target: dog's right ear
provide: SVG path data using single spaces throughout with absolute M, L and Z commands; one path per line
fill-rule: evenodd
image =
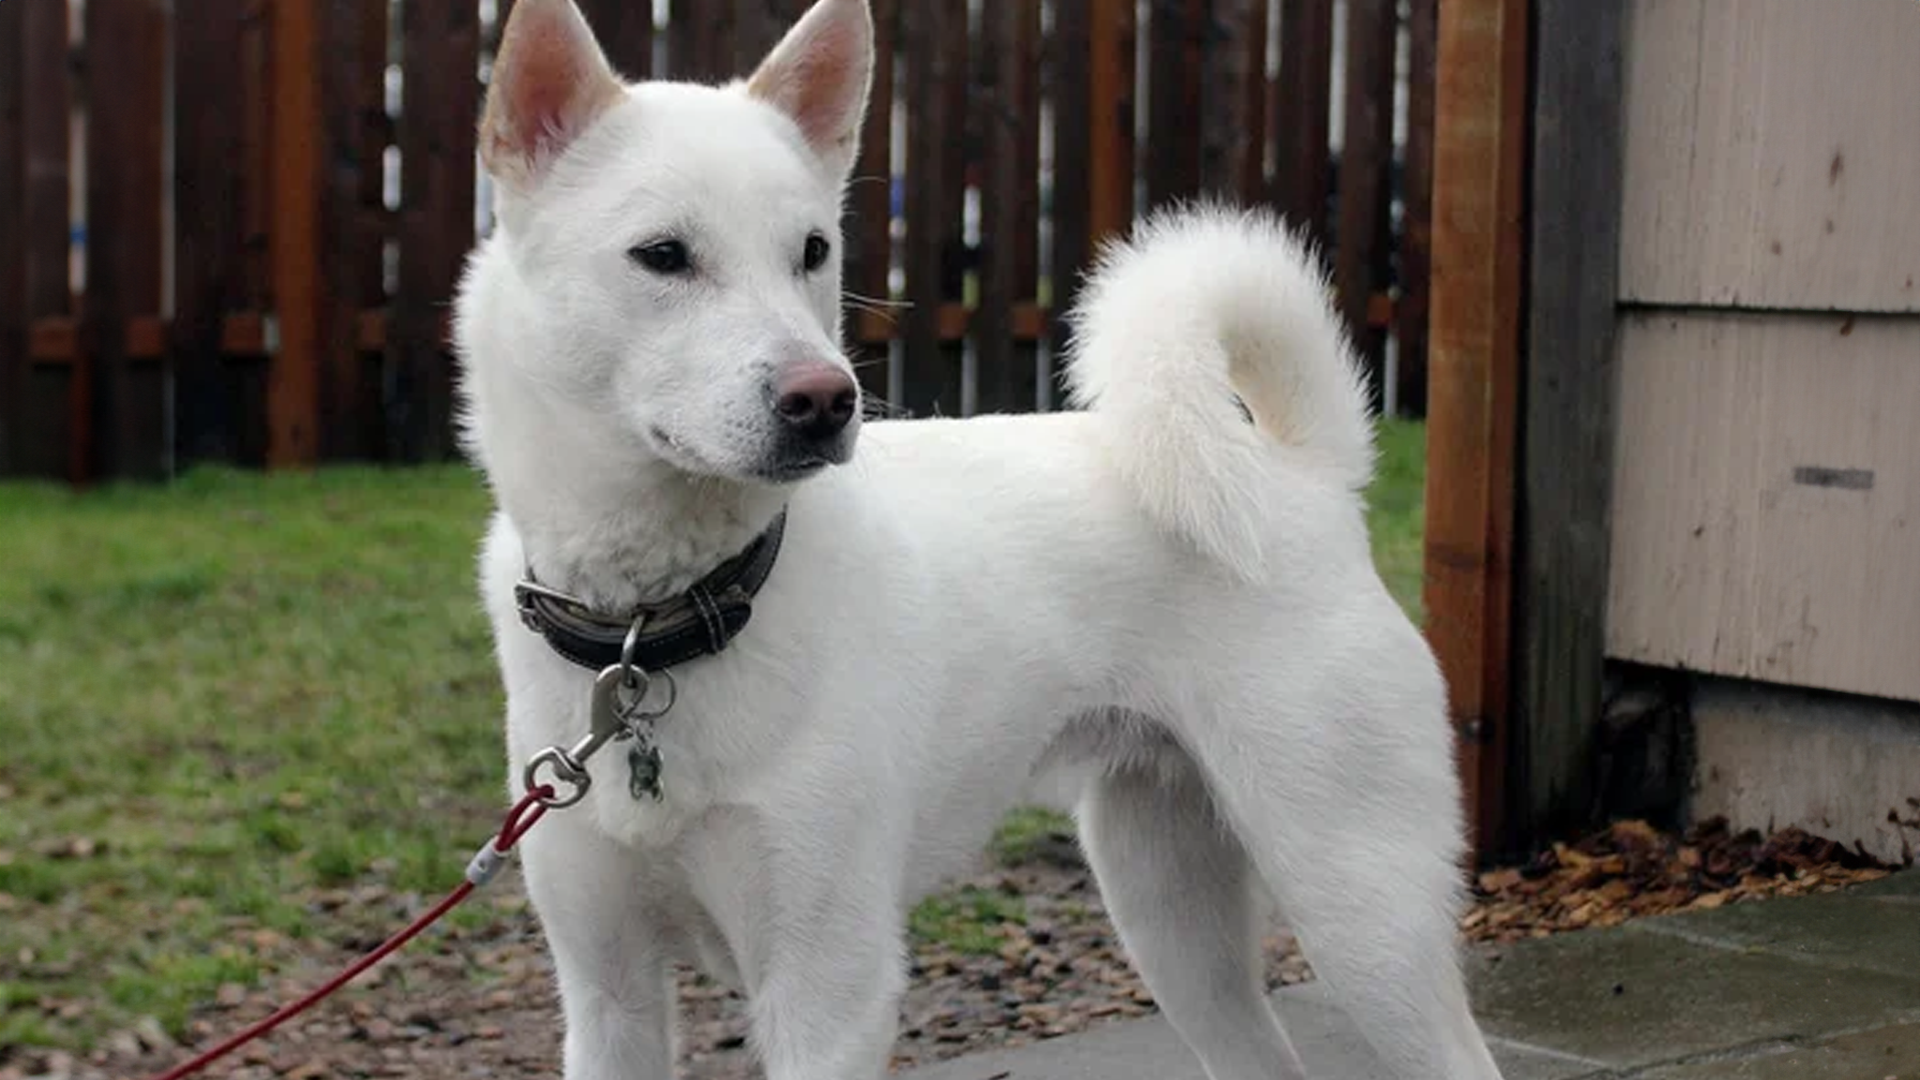
M 511 11 L 494 64 L 479 136 L 480 156 L 490 175 L 507 187 L 523 195 L 536 187 L 549 167 L 608 108 L 621 99 L 622 86 L 573 0 L 519 0 Z

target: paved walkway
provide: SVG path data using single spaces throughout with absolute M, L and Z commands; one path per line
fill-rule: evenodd
M 1474 974 L 1477 1008 L 1508 1080 L 1920 1080 L 1920 872 L 1906 872 L 1845 893 L 1743 904 L 1712 911 L 1640 920 L 1614 930 L 1585 931 L 1509 946 L 1478 958 Z M 1028 1047 L 978 1055 L 910 1072 L 909 1080 L 1205 1080 L 1197 1063 L 1162 1019 L 1126 1022 Z M 1313 1077 L 1340 1080 L 1386 1077 L 1355 1030 L 1314 984 L 1281 990 L 1274 998 Z

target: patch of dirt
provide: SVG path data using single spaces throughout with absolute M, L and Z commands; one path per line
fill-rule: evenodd
M 241 1080 L 402 1077 L 430 1080 L 551 1077 L 559 1072 L 559 1012 L 544 948 L 511 875 L 479 902 L 490 914 L 476 926 L 438 930 L 370 972 L 334 1001 L 212 1067 L 206 1075 Z M 966 885 L 1025 897 L 1026 920 L 994 927 L 998 951 L 963 954 L 934 944 L 917 947 L 894 1058 L 897 1067 L 949 1058 L 984 1048 L 1046 1039 L 1153 1011 L 1153 1001 L 1123 957 L 1087 871 L 1071 853 L 1048 850 L 1024 865 L 983 874 Z M 1557 845 L 1528 865 L 1483 873 L 1463 930 L 1475 942 L 1507 942 L 1675 911 L 1836 889 L 1883 877 L 1893 868 L 1793 828 L 1767 838 L 1710 821 L 1678 837 L 1627 821 L 1572 845 Z M 275 981 L 259 987 L 228 986 L 190 1022 L 188 1036 L 196 1046 L 210 1045 L 330 974 L 434 898 L 385 896 L 367 905 L 339 904 L 330 946 L 309 942 Z M 187 1054 L 151 1021 L 115 1035 L 85 1055 L 0 1047 L 0 1080 L 128 1080 L 167 1069 Z M 682 1075 L 693 1080 L 741 1080 L 758 1074 L 751 1061 L 743 1001 L 690 973 L 682 973 Z M 1312 978 L 1291 937 L 1282 931 L 1266 941 L 1268 983 L 1274 987 Z

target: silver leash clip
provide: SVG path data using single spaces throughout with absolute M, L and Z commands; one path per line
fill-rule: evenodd
M 659 783 L 661 756 L 651 737 L 652 725 L 672 709 L 677 699 L 677 686 L 669 672 L 648 673 L 633 660 L 643 619 L 636 619 L 624 642 L 621 661 L 602 670 L 596 678 L 590 696 L 590 732 L 571 747 L 550 746 L 535 754 L 527 764 L 522 778 L 528 791 L 543 785 L 542 770 L 549 770 L 557 793 L 562 784 L 568 789 L 541 801 L 554 810 L 580 803 L 592 785 L 586 766 L 587 761 L 609 742 L 630 739 L 637 743 L 629 755 L 630 791 L 636 799 L 649 795 L 656 800 L 663 797 Z M 664 700 L 655 706 L 648 703 L 656 682 L 664 687 Z

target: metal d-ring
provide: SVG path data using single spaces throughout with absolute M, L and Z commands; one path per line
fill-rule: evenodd
M 648 616 L 643 612 L 633 619 L 623 640 L 619 663 L 623 683 L 628 690 L 636 692 L 637 698 L 644 698 L 649 685 L 649 673 L 635 663 L 635 656 L 643 628 Z
M 671 711 L 677 700 L 677 683 L 670 671 L 663 670 L 647 676 L 647 688 L 635 696 L 630 703 L 623 706 L 620 712 L 620 720 L 630 726 L 637 723 L 645 723 L 660 719 Z M 659 680 L 665 687 L 665 700 L 656 708 L 644 708 L 653 680 Z
M 619 701 L 618 715 L 622 723 L 628 725 L 656 720 L 670 712 L 677 699 L 677 684 L 669 671 L 649 672 L 635 662 L 640 637 L 648 616 L 644 612 L 633 619 L 624 638 L 619 663 L 621 686 L 630 696 Z M 650 709 L 643 707 L 656 677 L 664 681 L 666 688 L 666 701 L 658 707 Z

